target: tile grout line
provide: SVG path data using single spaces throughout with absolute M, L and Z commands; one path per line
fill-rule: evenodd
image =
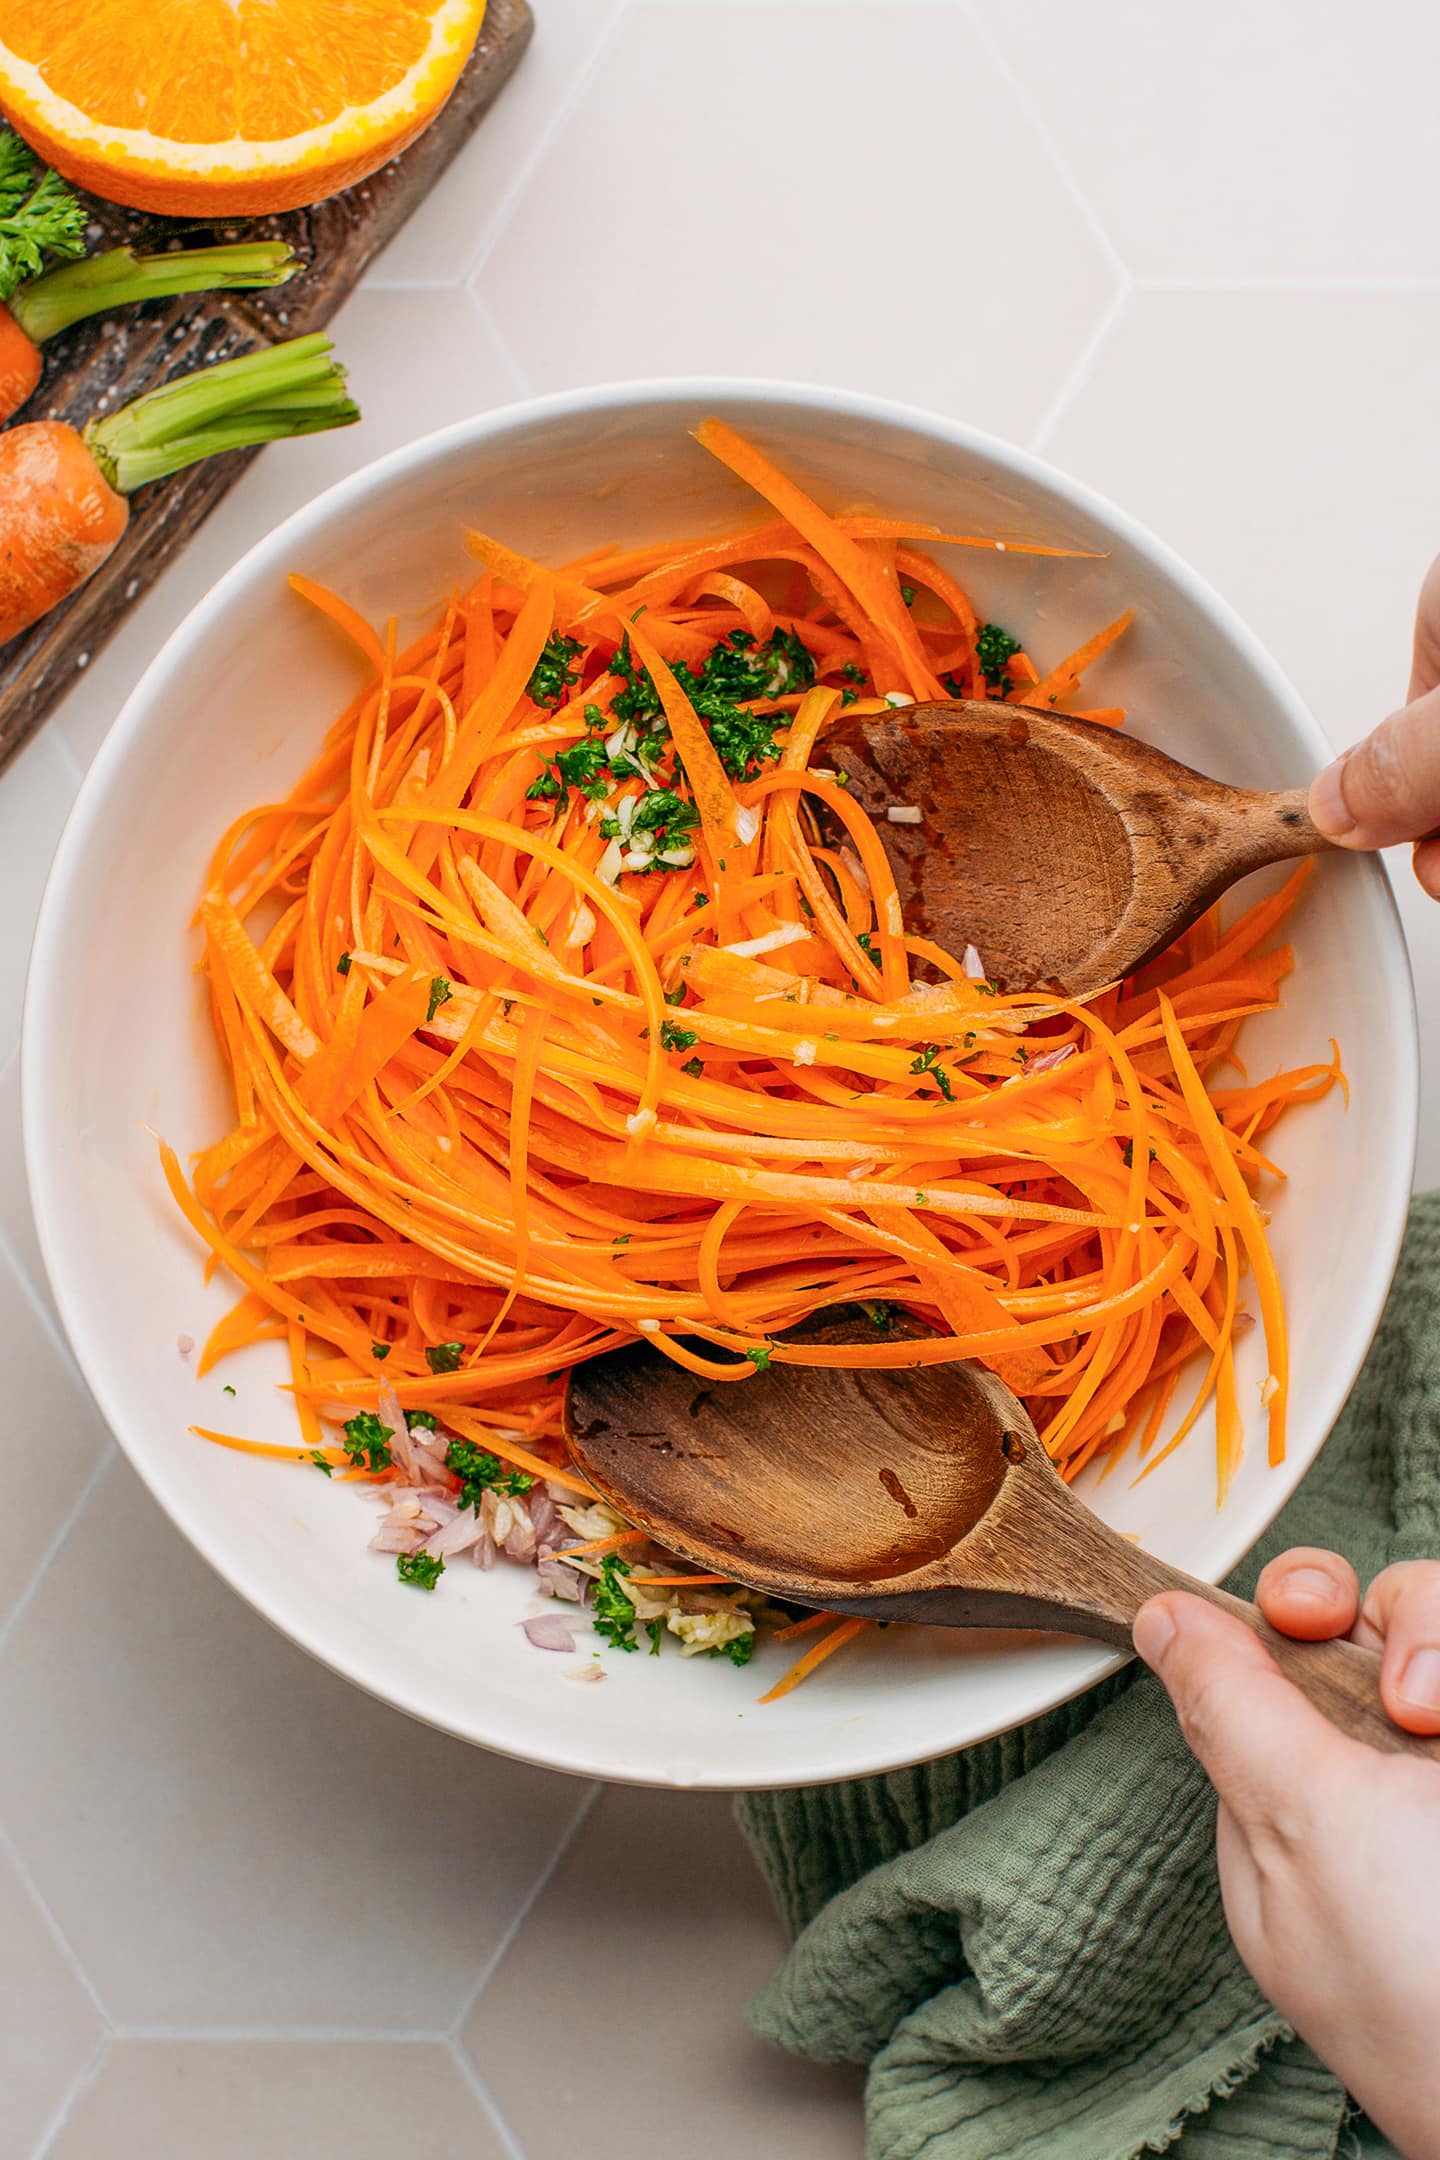
M 547 1863 L 539 1873 L 497 1946 L 485 1963 L 472 1989 L 448 2029 L 448 2035 L 459 2044 L 459 2035 L 473 2013 L 484 1991 L 513 1945 L 522 1927 L 578 1835 L 604 1788 L 602 1781 L 595 1781 L 585 1795 Z
M 107 2031 L 102 2036 L 91 2058 L 77 2079 L 31 2156 L 31 2160 L 44 2160 L 72 2119 L 79 2104 L 96 2082 L 110 2052 L 111 2036 Z
M 618 32 L 619 25 L 631 7 L 633 0 L 611 0 L 611 16 L 598 36 L 590 56 L 550 114 L 549 120 L 537 133 L 528 156 L 517 165 L 497 203 L 484 236 L 463 267 L 458 282 L 467 289 L 480 274 L 498 244 L 532 178 L 578 104 L 583 93 Z
M 113 2026 L 104 2006 L 67 1937 L 60 1927 L 47 1901 L 41 1893 L 30 1869 L 8 1830 L 0 1822 L 0 1852 L 11 1867 L 41 1918 L 57 1949 L 90 2002 L 107 2038 L 113 2033 Z
M 0 1259 L 7 1261 L 26 1300 L 32 1308 L 41 1326 L 50 1338 L 68 1371 L 88 1397 L 89 1392 L 80 1374 L 69 1342 L 36 1283 L 25 1259 L 15 1246 L 9 1231 L 0 1224 Z
M 1027 438 L 1028 446 L 1036 453 L 1043 454 L 1052 433 L 1087 381 L 1112 330 L 1126 309 L 1132 289 L 1127 285 L 1116 292 L 1094 326 L 1065 375 L 1058 389 Z
M 458 281 L 467 286 L 479 276 L 509 224 L 512 215 L 553 142 L 557 140 L 611 44 L 631 4 L 631 0 L 612 0 L 612 15 L 597 39 L 589 59 L 557 102 L 546 125 L 539 130 L 529 153 L 516 167 L 497 204 L 486 235 L 467 262 Z
M 533 395 L 533 389 L 528 376 L 494 314 L 472 284 L 466 284 L 461 289 L 467 302 L 473 309 L 492 340 L 510 380 L 512 389 L 519 398 L 527 398 Z
M 449 2034 L 446 2028 L 327 2027 L 297 2024 L 286 2027 L 131 2023 L 116 2021 L 112 2027 L 112 2038 L 129 2042 L 280 2045 L 291 2042 L 310 2045 L 364 2044 L 449 2045 Z
M 1380 275 L 1326 276 L 1278 273 L 1242 276 L 1135 275 L 1134 289 L 1144 293 L 1221 294 L 1425 295 L 1440 294 L 1440 277 L 1421 275 Z
M 460 2075 L 470 2089 L 510 2160 L 527 2160 L 524 2152 L 458 2037 L 452 2035 L 444 2043 L 454 2059 Z
M 17 1629 L 56 1555 L 116 1459 L 116 1446 L 111 1439 L 73 1505 L 48 1546 L 13 1610 L 0 1628 L 0 1658 L 4 1655 L 11 1636 Z
M 958 0 L 959 10 L 969 22 L 988 58 L 1001 76 L 1069 195 L 1124 291 L 1132 282 L 1130 270 L 1044 121 L 1022 77 L 1014 69 L 996 37 L 976 0 Z

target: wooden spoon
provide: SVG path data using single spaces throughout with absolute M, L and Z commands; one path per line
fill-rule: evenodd
M 565 1428 L 575 1464 L 616 1509 L 667 1548 L 711 1571 L 781 1598 L 846 1614 L 948 1626 L 1058 1629 L 1129 1649 L 1133 1616 L 1150 1595 L 1180 1587 L 1237 1616 L 1258 1635 L 1283 1671 L 1340 1729 L 1381 1749 L 1440 1757 L 1440 1740 L 1407 1735 L 1389 1721 L 1379 1700 L 1379 1657 L 1349 1642 L 1303 1643 L 1275 1633 L 1253 1605 L 1187 1576 L 1135 1547 L 1101 1522 L 1057 1475 L 1023 1407 L 998 1377 L 972 1362 L 879 1369 L 776 1363 L 767 1374 L 734 1384 L 709 1382 L 640 1343 L 599 1357 L 571 1373 Z M 853 1307 L 805 1331 L 810 1354 L 876 1336 Z M 885 1340 L 933 1332 L 899 1313 Z
M 957 957 L 973 945 L 988 976 L 1003 992 L 1049 987 L 1083 997 L 1130 973 L 1172 941 L 1237 878 L 1262 866 L 1331 846 L 1309 819 L 1304 790 L 1266 794 L 1224 785 L 1193 771 L 1140 740 L 1097 724 L 1002 702 L 962 701 L 910 705 L 884 717 L 842 720 L 823 736 L 816 763 L 846 770 L 850 791 L 875 821 L 895 873 L 907 929 L 924 931 Z

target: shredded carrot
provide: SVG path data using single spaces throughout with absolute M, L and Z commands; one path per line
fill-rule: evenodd
M 772 1704 L 787 1695 L 833 1654 L 873 1624 L 864 1618 L 856 1616 L 845 1619 L 794 1664 L 786 1674 L 757 1700 L 763 1705 Z
M 906 925 L 885 839 L 825 760 L 826 732 L 848 708 L 961 692 L 1066 708 L 1118 726 L 1123 708 L 1077 704 L 1086 672 L 1130 624 L 1128 610 L 1060 659 L 1018 651 L 992 683 L 977 661 L 978 611 L 939 550 L 992 544 L 872 513 L 832 513 L 719 420 L 697 438 L 763 499 L 747 531 L 591 554 L 554 570 L 476 534 L 484 574 L 406 651 L 307 578 L 291 584 L 352 639 L 371 672 L 287 797 L 236 819 L 215 847 L 199 909 L 205 982 L 235 1118 L 185 1173 L 168 1149 L 161 1158 L 175 1201 L 241 1297 L 205 1341 L 201 1372 L 255 1342 L 283 1341 L 301 1438 L 293 1450 L 203 1430 L 220 1444 L 390 1483 L 402 1466 L 331 1445 L 337 1424 L 387 1403 L 578 1499 L 597 1497 L 565 1457 L 560 1408 L 570 1368 L 638 1337 L 708 1382 L 760 1385 L 771 1361 L 872 1368 L 977 1357 L 1017 1388 L 1065 1477 L 1130 1456 L 1148 1476 L 1211 1408 L 1221 1497 L 1243 1450 L 1242 1273 L 1250 1275 L 1267 1346 L 1270 1458 L 1283 1454 L 1287 1373 L 1283 1305 L 1257 1194 L 1277 1173 L 1264 1139 L 1276 1119 L 1344 1084 L 1338 1055 L 1282 1073 L 1241 1071 L 1236 1039 L 1248 1016 L 1276 1007 L 1291 953 L 1273 942 L 1302 893 L 1304 869 L 1223 929 L 1215 912 L 1133 980 L 1082 1005 L 1049 995 L 991 996 L 951 954 Z M 794 1331 L 825 1307 L 859 1300 L 882 1322 L 863 1344 L 804 1343 Z M 844 1619 L 803 1657 L 772 1700 L 860 1631 Z M 568 1558 L 621 1553 L 645 1534 L 626 1528 L 568 1547 Z M 670 1572 L 660 1554 L 635 1582 L 682 1589 L 725 1579 Z M 918 1341 L 884 1332 L 889 1307 L 911 1310 L 935 1331 Z M 836 1620 L 817 1613 L 774 1631 L 784 1641 Z

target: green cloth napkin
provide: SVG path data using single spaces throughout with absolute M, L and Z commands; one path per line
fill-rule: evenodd
M 1314 2160 L 1391 2151 L 1366 2122 L 1348 2122 L 1345 2092 L 1256 1989 L 1228 1940 L 1213 1854 L 1215 1800 L 1155 1679 L 1134 1666 L 1030 1726 L 945 1759 L 857 1783 L 744 1796 L 739 1817 L 795 1942 L 783 1966 L 750 2009 L 756 2030 L 792 2051 L 821 2060 L 866 2064 L 869 2160 L 1122 2160 L 1164 2150 L 1188 2160 Z M 1347 1407 L 1303 1486 L 1230 1583 L 1249 1594 L 1264 1562 L 1287 1546 L 1310 1542 L 1346 1552 L 1364 1580 L 1395 1559 L 1440 1554 L 1440 1193 L 1415 1200 L 1401 1261 L 1381 1327 Z

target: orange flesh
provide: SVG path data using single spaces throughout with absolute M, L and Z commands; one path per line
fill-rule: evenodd
M 334 121 L 347 107 L 368 105 L 408 71 L 425 51 L 431 10 L 402 0 L 306 0 L 304 7 L 257 0 L 147 0 L 143 8 L 123 0 L 6 0 L 0 11 L 0 32 L 15 55 L 40 67 L 50 88 L 103 126 L 142 130 L 186 144 L 280 139 Z

